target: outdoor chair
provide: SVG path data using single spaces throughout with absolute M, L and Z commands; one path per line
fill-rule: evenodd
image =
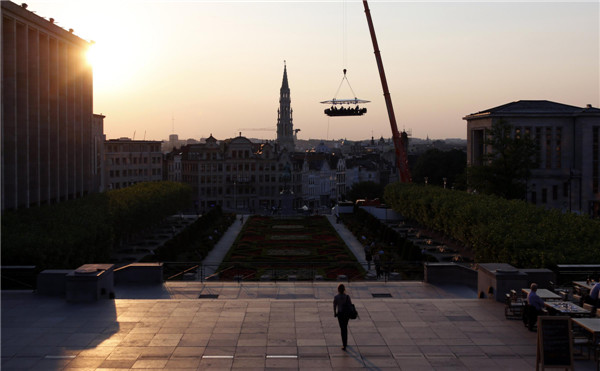
M 562 288 L 557 286 L 554 282 L 550 281 L 549 282 L 550 290 L 557 294 L 561 296 L 561 300 L 566 301 L 568 301 L 569 294 L 569 290 L 566 288 Z
M 584 303 L 583 306 L 584 309 L 589 311 L 590 313 L 590 317 L 595 317 L 597 309 L 591 304 L 587 303 Z
M 573 355 L 579 356 L 583 359 L 590 359 L 591 351 L 594 346 L 590 335 L 585 331 L 578 326 L 574 325 L 572 332 L 573 345 L 574 349 L 577 347 L 579 348 L 579 353 Z M 584 347 L 587 348 L 587 357 L 584 356 Z
M 600 371 L 600 345 L 596 345 L 594 354 L 594 358 L 596 362 L 596 370 L 599 371 Z
M 507 293 L 505 296 L 505 317 L 508 319 L 523 319 L 523 312 L 525 303 L 519 300 L 514 300 L 511 294 Z

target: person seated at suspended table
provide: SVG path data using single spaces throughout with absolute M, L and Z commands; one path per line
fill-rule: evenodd
M 537 324 L 537 319 L 538 315 L 546 313 L 544 311 L 545 306 L 543 299 L 539 296 L 537 294 L 538 285 L 536 283 L 532 283 L 530 287 L 530 292 L 527 297 L 527 300 L 523 316 L 523 321 L 530 331 L 535 331 L 534 329 Z

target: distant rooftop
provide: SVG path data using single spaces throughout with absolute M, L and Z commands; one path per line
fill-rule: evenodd
M 571 116 L 585 114 L 600 114 L 600 109 L 595 108 L 588 104 L 586 107 L 580 107 L 563 104 L 545 100 L 520 100 L 470 114 L 464 117 L 465 120 L 479 118 L 483 116 L 511 116 L 534 115 Z

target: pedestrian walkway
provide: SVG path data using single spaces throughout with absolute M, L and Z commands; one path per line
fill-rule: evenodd
M 335 215 L 325 215 L 330 222 L 333 227 L 346 244 L 357 260 L 363 267 L 367 271 L 369 271 L 367 262 L 365 258 L 364 247 L 361 242 L 357 240 L 355 236 L 347 229 L 343 223 L 337 223 Z
M 248 215 L 238 215 L 236 220 L 227 230 L 202 262 L 204 269 L 204 277 L 200 277 L 203 279 L 211 276 L 215 274 L 219 266 L 235 241 L 243 226 L 248 219 Z

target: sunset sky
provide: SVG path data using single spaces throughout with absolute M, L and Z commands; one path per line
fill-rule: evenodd
M 244 136 L 274 139 L 279 95 L 285 59 L 287 66 L 295 128 L 300 129 L 299 139 L 360 139 L 392 136 L 362 1 L 309 2 L 305 1 L 84 1 L 28 1 L 28 9 L 45 18 L 54 18 L 58 25 L 87 40 L 94 40 L 94 113 L 104 113 L 106 138 L 130 137 L 163 140 L 175 131 L 181 139 L 214 136 L 220 140 L 236 136 L 241 129 L 270 127 L 273 131 L 241 131 Z M 411 130 L 413 138 L 466 138 L 464 115 L 517 100 L 549 100 L 583 107 L 587 104 L 600 107 L 600 11 L 598 2 L 440 2 L 370 1 L 370 7 L 399 128 Z M 370 100 L 366 116 L 349 118 L 329 118 L 322 113 L 328 107 L 318 102 L 333 98 L 342 80 L 344 67 L 348 69 L 348 79 L 358 98 Z M 344 84 L 336 98 L 354 98 L 348 86 Z

